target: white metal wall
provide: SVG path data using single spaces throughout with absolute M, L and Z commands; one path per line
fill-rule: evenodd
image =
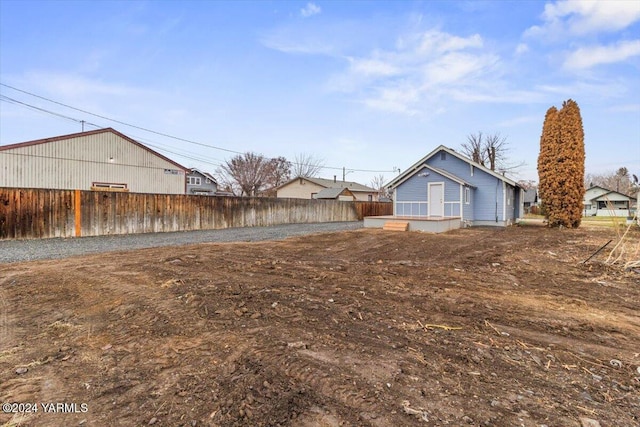
M 57 140 L 0 151 L 0 187 L 71 189 L 89 190 L 93 182 L 101 182 L 126 184 L 130 192 L 171 194 L 185 194 L 185 173 L 175 165 L 112 132 L 103 132 L 61 140 Z

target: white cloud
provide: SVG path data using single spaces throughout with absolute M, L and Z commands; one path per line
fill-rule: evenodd
M 315 4 L 311 2 L 309 2 L 300 12 L 302 16 L 306 18 L 317 14 L 321 13 L 321 8 Z
M 499 72 L 500 58 L 492 53 L 485 51 L 483 39 L 477 34 L 463 37 L 432 29 L 427 31 L 406 34 L 398 40 L 393 50 L 376 50 L 367 55 L 355 58 L 348 57 L 349 67 L 342 73 L 332 78 L 329 84 L 331 90 L 352 93 L 365 105 L 374 109 L 409 115 L 414 115 L 422 111 L 428 111 L 432 114 L 437 111 L 441 100 L 452 95 L 458 89 L 463 87 L 462 92 L 476 92 L 480 81 L 491 80 Z
M 483 46 L 483 40 L 477 33 L 467 38 L 460 37 L 434 30 L 431 30 L 424 33 L 421 38 L 420 43 L 417 49 L 417 53 L 444 53 L 462 50 L 469 48 L 479 48 Z
M 628 90 L 624 82 L 608 78 L 602 82 L 594 81 L 588 83 L 581 81 L 567 82 L 566 84 L 550 85 L 539 85 L 534 88 L 537 90 L 557 98 L 558 96 L 571 98 L 576 96 L 576 94 L 582 94 L 581 97 L 588 97 L 601 99 L 615 97 L 624 97 Z
M 373 96 L 364 99 L 363 103 L 367 106 L 371 108 L 385 111 L 410 115 L 414 115 L 419 112 L 413 106 L 420 100 L 420 90 L 410 84 L 403 87 L 380 87 Z
M 515 51 L 516 55 L 521 55 L 528 52 L 529 50 L 529 48 L 527 44 L 521 43 L 519 44 L 518 44 Z
M 622 104 L 624 105 L 619 105 L 613 106 L 607 109 L 608 112 L 619 113 L 640 113 L 640 104 Z
M 582 34 L 599 31 L 615 31 L 625 28 L 640 19 L 640 2 L 632 0 L 626 1 L 602 1 L 584 0 L 580 1 L 572 0 L 570 1 L 566 0 L 553 4 L 547 4 L 545 7 L 544 17 L 548 20 L 562 19 L 568 17 L 568 21 L 570 29 L 573 33 Z
M 24 77 L 25 87 L 40 87 L 45 92 L 56 95 L 56 99 L 67 99 L 90 98 L 96 96 L 137 96 L 142 95 L 142 90 L 124 85 L 112 83 L 106 83 L 102 81 L 75 74 L 61 74 L 41 72 L 28 72 Z
M 294 36 L 295 31 L 288 28 L 284 28 L 265 35 L 261 38 L 260 42 L 268 48 L 291 54 L 307 54 L 312 55 L 316 54 L 323 55 L 332 55 L 334 52 L 334 47 L 332 43 L 324 39 L 319 38 L 312 34 Z
M 446 84 L 464 83 L 467 78 L 474 75 L 483 74 L 490 70 L 493 64 L 498 62 L 498 58 L 489 54 L 477 55 L 459 52 L 446 54 L 430 62 L 425 65 L 425 84 L 432 86 Z
M 385 61 L 373 58 L 357 59 L 350 58 L 351 64 L 350 69 L 352 73 L 367 76 L 389 76 L 398 74 L 400 71 L 397 67 L 390 63 Z
M 539 92 L 522 90 L 510 90 L 506 89 L 498 90 L 489 86 L 471 91 L 466 88 L 460 89 L 452 89 L 450 92 L 451 97 L 456 100 L 468 103 L 493 103 L 516 104 L 528 104 L 545 102 L 546 98 L 544 94 Z
M 524 35 L 557 38 L 566 33 L 578 35 L 601 32 L 610 32 L 624 29 L 640 20 L 640 2 L 634 0 L 622 1 L 565 0 L 561 0 L 554 3 L 546 3 L 542 18 L 544 22 L 541 26 L 533 26 L 526 31 Z
M 610 64 L 624 61 L 632 57 L 640 55 L 640 40 L 633 40 L 631 41 L 623 41 L 614 45 L 604 46 L 597 46 L 583 47 L 576 50 L 567 57 L 563 65 L 568 69 L 587 69 L 602 64 Z

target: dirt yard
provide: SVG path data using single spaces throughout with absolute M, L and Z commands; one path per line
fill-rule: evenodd
M 276 242 L 208 244 L 93 255 L 62 260 L 0 265 L 0 401 L 24 404 L 3 406 L 3 411 L 38 411 L 34 413 L 0 413 L 0 425 L 10 426 L 462 426 L 639 426 L 640 414 L 640 274 L 603 265 L 604 252 L 585 265 L 580 263 L 616 234 L 611 230 L 549 230 L 538 227 L 514 227 L 504 230 L 466 229 L 438 235 L 367 230 L 318 234 Z

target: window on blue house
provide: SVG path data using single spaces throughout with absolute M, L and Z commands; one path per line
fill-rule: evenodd
M 441 151 L 440 155 L 441 159 L 442 160 L 446 160 L 446 153 L 445 151 Z
M 464 190 L 464 203 L 466 204 L 470 204 L 470 189 L 469 187 L 465 187 Z

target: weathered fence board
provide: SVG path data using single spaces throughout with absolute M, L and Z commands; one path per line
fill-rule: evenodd
M 181 231 L 238 227 L 263 226 L 292 223 L 306 223 L 362 220 L 366 216 L 392 215 L 392 204 L 377 202 L 347 202 L 327 200 L 221 197 L 63 190 L 0 188 L 0 239 L 19 239 L 107 235 Z

